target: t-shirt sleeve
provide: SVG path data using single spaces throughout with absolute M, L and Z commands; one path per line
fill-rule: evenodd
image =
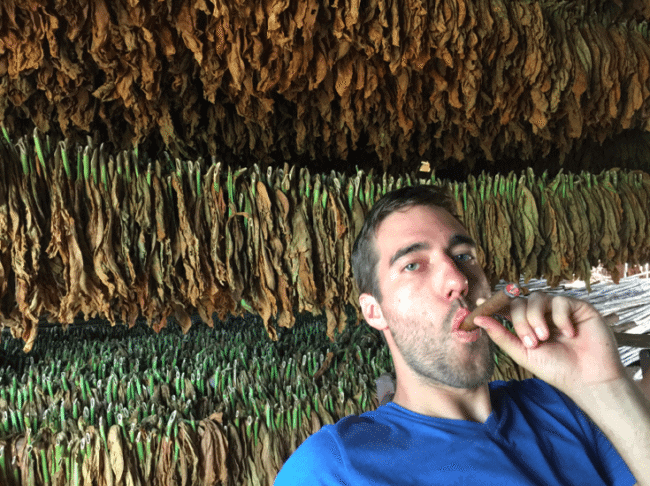
M 610 484 L 614 486 L 633 486 L 636 482 L 634 477 L 629 468 L 613 445 L 606 436 L 594 422 L 566 395 L 560 391 L 554 388 L 579 422 L 594 444 L 601 459 L 603 467 L 603 471 L 607 474 Z
M 344 476 L 344 468 L 340 450 L 333 437 L 326 427 L 306 439 L 287 460 L 281 469 L 274 482 L 274 486 L 339 485 L 349 485 Z

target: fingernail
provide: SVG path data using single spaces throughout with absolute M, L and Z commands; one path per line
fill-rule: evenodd
M 539 327 L 537 328 L 535 328 L 535 332 L 539 339 L 543 339 L 544 338 L 543 333 L 543 329 Z
M 527 347 L 531 347 L 533 346 L 533 342 L 530 336 L 525 336 L 524 338 L 524 342 Z

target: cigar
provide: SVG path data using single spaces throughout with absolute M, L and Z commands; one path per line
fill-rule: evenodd
M 480 316 L 491 316 L 508 305 L 510 300 L 521 295 L 527 295 L 528 291 L 526 288 L 518 286 L 517 284 L 507 284 L 502 291 L 497 292 L 471 312 L 460 325 L 459 329 L 465 331 L 471 331 L 479 328 L 473 322 L 475 317 Z

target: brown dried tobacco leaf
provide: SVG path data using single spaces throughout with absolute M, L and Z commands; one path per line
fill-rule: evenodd
M 508 217 L 510 218 L 512 226 L 513 249 L 512 253 L 514 261 L 513 262 L 516 274 L 516 278 L 521 278 L 526 262 L 530 250 L 528 246 L 529 242 L 527 239 L 532 228 L 530 223 L 525 217 L 523 218 L 519 215 L 521 190 L 520 185 L 520 178 L 512 171 L 508 176 L 508 186 L 506 189 L 506 194 Z
M 16 304 L 21 315 L 25 317 L 25 312 L 28 311 L 28 304 L 26 301 L 27 290 L 30 285 L 30 272 L 26 262 L 28 253 L 27 240 L 24 227 L 25 225 L 22 215 L 23 209 L 22 201 L 30 196 L 25 193 L 25 184 L 19 179 L 9 186 L 8 199 L 9 216 L 11 220 L 11 239 L 13 243 L 11 249 L 12 263 L 12 267 L 15 273 L 16 289 Z
M 552 206 L 555 212 L 558 235 L 558 246 L 560 265 L 560 278 L 569 280 L 572 279 L 575 273 L 575 245 L 573 233 L 566 217 L 565 201 L 561 199 L 560 189 L 558 188 L 555 192 L 549 195 L 549 202 Z
M 199 469 L 199 435 L 191 429 L 185 422 L 180 422 L 177 440 L 180 448 L 179 457 L 179 467 L 181 479 L 183 485 L 192 484 L 197 484 L 200 480 L 202 472 Z
M 265 184 L 259 181 L 249 187 L 251 202 L 255 216 L 258 225 L 260 241 L 260 259 L 261 270 L 266 280 L 266 285 L 269 290 L 274 293 L 277 291 L 276 276 L 275 269 L 278 258 L 282 253 L 283 249 L 282 244 L 276 235 L 271 214 L 271 203 Z
M 570 39 L 569 45 L 574 47 L 574 51 L 576 60 L 575 65 L 575 76 L 572 90 L 576 99 L 580 100 L 582 94 L 588 89 L 589 77 L 593 67 L 591 53 L 577 25 L 573 25 L 571 29 L 566 28 Z
M 623 33 L 619 25 L 612 29 L 612 36 L 615 40 L 617 47 L 623 51 L 624 59 L 624 69 L 620 71 L 622 78 L 628 81 L 621 84 L 627 89 L 621 101 L 620 114 L 620 124 L 623 129 L 628 129 L 632 127 L 634 114 L 643 106 L 643 100 L 641 83 L 645 84 L 646 80 L 641 81 L 637 70 L 640 63 L 638 57 L 642 53 L 637 53 L 629 39 L 630 35 L 626 28 Z
M 478 209 L 479 207 L 479 196 L 476 190 L 476 181 L 475 177 L 470 175 L 466 183 L 465 182 L 467 201 L 467 210 L 465 214 L 468 231 L 470 235 L 477 245 L 477 261 L 482 268 L 485 263 L 485 253 L 481 244 L 479 229 L 482 224 L 480 220 L 484 217 L 484 211 Z
M 151 200 L 152 189 L 147 182 L 144 173 L 136 180 L 137 195 L 134 201 L 135 213 L 135 220 L 139 223 L 133 227 L 136 241 L 135 256 L 134 260 L 137 274 L 135 282 L 133 286 L 140 309 L 139 310 L 146 320 L 150 321 L 161 314 L 161 303 L 156 294 L 150 291 L 156 287 L 152 280 L 152 267 L 151 263 L 152 255 L 156 249 L 155 226 L 151 216 L 153 211 Z
M 594 192 L 587 186 L 589 185 L 584 175 L 582 181 L 579 187 L 586 204 L 587 214 L 589 221 L 589 228 L 591 233 L 590 242 L 589 261 L 593 266 L 598 265 L 599 260 L 604 260 L 604 254 L 601 252 L 599 243 L 602 237 L 602 232 L 604 228 L 602 219 L 603 217 L 600 205 L 594 198 Z M 586 177 L 591 177 L 588 173 Z
M 226 220 L 225 231 L 226 265 L 226 271 L 228 288 L 235 303 L 239 303 L 244 288 L 244 284 L 240 273 L 237 268 L 236 257 L 239 253 L 240 249 L 235 247 L 235 236 L 233 230 L 240 231 L 238 227 L 238 218 L 236 217 L 230 217 Z
M 636 171 L 631 171 L 628 175 L 628 183 L 629 191 L 634 199 L 633 208 L 637 216 L 637 231 L 634 248 L 634 259 L 639 262 L 647 261 L 649 254 L 648 236 L 650 235 L 649 227 L 650 223 L 646 217 L 646 213 L 645 208 L 647 208 L 650 199 L 644 190 L 641 181 L 640 173 Z
M 512 230 L 512 219 L 507 204 L 507 200 L 505 195 L 498 194 L 496 198 L 497 220 L 498 227 L 504 229 L 500 236 L 501 241 L 500 246 L 504 261 L 503 273 L 501 278 L 507 281 L 515 281 L 519 278 L 520 272 L 516 269 L 514 260 L 511 255 L 511 250 L 513 246 L 513 241 L 515 237 Z
M 638 66 L 636 66 L 638 74 L 640 80 L 647 80 L 650 76 L 650 46 L 648 46 L 647 42 L 641 33 L 633 29 L 629 34 L 628 40 L 631 44 L 633 49 L 637 52 Z M 650 95 L 650 88 L 644 83 L 641 84 L 642 92 L 642 97 L 645 101 Z
M 639 218 L 639 221 L 644 223 L 639 225 L 640 229 L 639 233 L 640 235 L 637 241 L 637 253 L 639 261 L 648 261 L 650 258 L 650 222 L 645 218 Z M 642 182 L 636 173 L 633 184 L 633 192 L 639 203 L 638 209 L 644 217 L 645 215 L 645 208 L 647 208 L 650 203 L 650 186 L 646 185 L 646 189 L 644 192 Z M 643 230 L 641 229 L 644 224 Z
M 616 259 L 617 252 L 620 245 L 620 239 L 618 235 L 618 229 L 620 225 L 622 210 L 620 203 L 620 199 L 609 181 L 601 177 L 596 185 L 594 185 L 592 190 L 598 195 L 598 200 L 604 212 L 605 234 L 601 243 L 601 247 L 605 253 L 605 261 Z
M 107 439 L 107 443 L 110 459 L 111 468 L 115 477 L 115 483 L 120 485 L 124 472 L 124 451 L 122 443 L 121 429 L 118 425 L 114 425 L 109 428 Z
M 601 178 L 592 190 L 596 193 L 604 215 L 604 227 L 600 229 L 602 234 L 600 243 L 601 249 L 605 256 L 602 262 L 603 266 L 611 273 L 612 279 L 617 284 L 621 275 L 616 265 L 622 263 L 617 256 L 619 240 L 618 232 L 620 225 L 620 217 L 618 213 L 620 206 L 620 198 L 605 188 L 605 181 Z
M 324 224 L 324 212 L 319 196 L 318 201 L 309 200 L 309 205 L 311 208 L 312 238 L 312 259 L 314 266 L 314 280 L 316 284 L 317 306 L 327 305 L 333 298 L 330 279 L 330 271 L 332 264 L 329 252 L 329 244 L 328 233 Z M 321 188 L 321 184 L 320 175 L 317 173 L 313 187 L 313 195 L 320 194 Z
M 229 479 L 235 483 L 233 484 L 242 484 L 243 480 L 243 466 L 240 459 L 246 457 L 247 453 L 244 449 L 238 430 L 231 421 L 226 427 L 226 440 L 229 445 L 229 452 L 227 461 L 228 475 Z M 206 467 L 201 462 L 200 466 L 202 472 Z M 208 460 L 212 460 L 212 458 L 208 458 Z
M 204 195 L 207 198 L 208 206 L 206 210 L 206 215 L 212 219 L 210 222 L 210 254 L 216 278 L 221 285 L 225 285 L 227 280 L 224 247 L 225 249 L 224 241 L 223 230 L 227 213 L 227 208 L 224 199 L 224 189 L 219 187 L 220 183 L 220 162 L 215 166 L 213 165 L 207 175 L 212 174 L 212 178 L 206 177 L 206 184 L 209 184 L 209 188 L 206 187 Z
M 38 68 L 44 56 L 43 47 L 45 32 L 49 25 L 43 25 L 43 19 L 35 9 L 16 8 L 15 3 L 9 2 L 2 7 L 5 11 L 2 15 L 6 39 L 5 44 L 8 74 L 12 78 L 18 77 L 21 72 Z
M 306 198 L 304 197 L 296 204 L 291 204 L 295 209 L 291 218 L 292 226 L 292 239 L 289 248 L 289 261 L 292 262 L 292 277 L 298 296 L 298 312 L 308 311 L 312 313 L 316 311 L 315 303 L 316 289 L 316 285 L 314 281 L 314 271 L 312 257 L 314 250 L 312 244 L 312 238 L 310 234 L 306 206 Z
M 89 474 L 90 478 L 96 478 L 99 486 L 103 486 L 106 484 L 103 476 L 101 472 L 104 466 L 103 461 L 105 451 L 104 450 L 102 441 L 97 430 L 92 425 L 87 427 L 87 431 L 90 435 L 92 442 L 93 441 L 89 464 Z M 54 452 L 53 448 L 52 452 Z
M 488 176 L 485 185 L 485 196 L 483 201 L 484 215 L 484 225 L 481 229 L 482 243 L 484 245 L 486 256 L 486 263 L 485 272 L 493 287 L 498 281 L 498 276 L 502 270 L 503 264 L 502 258 L 497 245 L 497 238 L 494 233 L 501 230 L 496 225 L 496 212 L 495 203 L 491 198 L 492 177 Z
M 261 218 L 264 222 L 262 226 L 262 240 L 268 242 L 268 253 L 275 275 L 275 290 L 278 297 L 278 309 L 277 322 L 278 326 L 288 328 L 292 327 L 295 321 L 292 309 L 293 307 L 290 284 L 283 266 L 286 256 L 287 251 L 282 243 L 283 239 L 278 236 L 284 231 L 283 227 L 286 220 L 281 221 L 277 218 L 278 212 L 273 210 L 273 206 L 277 206 L 278 202 L 276 198 L 275 204 L 272 205 L 267 190 L 266 185 L 259 181 L 257 182 L 258 204 L 258 208 Z M 276 216 L 277 226 L 274 222 L 274 213 Z M 282 192 L 278 190 L 279 193 L 283 196 Z M 289 241 L 285 237 L 284 241 Z M 284 198 L 287 203 L 289 202 Z
M 25 236 L 31 262 L 30 268 L 28 268 L 29 278 L 25 280 L 25 289 L 24 300 L 17 300 L 23 316 L 35 321 L 44 313 L 46 304 L 49 309 L 56 309 L 56 305 L 50 302 L 48 296 L 51 293 L 47 290 L 52 280 L 48 272 L 49 266 L 46 262 L 42 262 L 41 253 L 41 240 L 43 236 L 43 230 L 46 226 L 46 219 L 42 207 L 49 203 L 46 196 L 48 192 L 44 186 L 45 179 L 31 174 L 28 180 L 23 180 L 27 185 L 22 187 L 23 199 Z M 24 302 L 28 305 L 24 309 L 20 302 Z
M 208 181 L 212 179 L 206 173 L 200 180 L 201 193 L 196 193 L 193 210 L 194 216 L 194 220 L 193 225 L 196 237 L 198 241 L 199 257 L 201 272 L 204 281 L 205 289 L 197 306 L 197 310 L 202 320 L 209 323 L 212 321 L 211 316 L 216 310 L 214 303 L 217 299 L 218 294 L 220 293 L 216 279 L 210 259 L 211 255 L 210 247 L 211 237 L 211 229 L 207 222 L 212 215 L 208 216 L 209 210 L 209 197 L 207 193 L 209 189 Z M 195 167 L 198 172 L 201 166 L 200 162 Z M 191 180 L 196 181 L 196 172 Z
M 621 100 L 622 92 L 622 88 L 628 72 L 626 68 L 627 66 L 625 39 L 616 27 L 608 27 L 607 32 L 611 41 L 611 59 L 613 86 L 611 90 L 609 90 L 607 102 L 608 115 L 615 120 L 618 116 L 619 107 L 618 106 Z
M 50 240 L 45 251 L 48 258 L 51 262 L 56 262 L 56 265 L 59 270 L 54 274 L 58 282 L 58 294 L 56 300 L 60 302 L 61 298 L 67 287 L 67 280 L 65 277 L 65 270 L 68 264 L 68 251 L 65 245 L 65 238 L 62 233 L 64 230 L 64 218 L 65 212 L 63 200 L 69 201 L 70 184 L 66 181 L 62 179 L 59 184 L 53 184 L 50 194 L 50 224 L 49 226 Z M 62 324 L 65 329 L 70 321 L 61 319 L 60 312 L 56 312 L 51 316 Z
M 4 296 L 8 286 L 9 275 L 11 271 L 11 248 L 12 242 L 10 238 L 10 222 L 7 189 L 8 178 L 4 166 L 6 164 L 0 164 L 0 256 L 0 300 Z M 3 160 L 8 160 L 8 157 Z
M 105 220 L 107 213 L 111 213 L 111 208 L 105 208 L 102 201 L 106 200 L 106 193 L 102 196 L 92 180 L 89 180 L 86 186 L 87 194 L 90 205 L 89 212 L 89 218 L 87 227 L 88 243 L 91 257 L 93 264 L 92 268 L 100 283 L 96 289 L 100 297 L 95 304 L 97 310 L 115 326 L 115 320 L 110 305 L 115 297 L 115 286 L 109 276 L 108 270 L 106 266 L 103 251 L 106 247 L 104 239 L 105 233 L 110 233 L 112 228 L 106 228 Z
M 628 193 L 625 187 L 626 183 L 622 180 L 624 176 L 622 173 L 618 173 L 618 182 L 616 188 L 621 204 L 622 213 L 621 224 L 619 232 L 620 244 L 619 255 L 622 262 L 631 263 L 631 256 L 633 252 L 634 241 L 637 225 L 635 215 L 631 207 Z
M 250 211 L 247 215 L 248 233 L 248 247 L 251 252 L 250 258 L 253 263 L 253 269 L 251 273 L 252 280 L 247 287 L 249 291 L 245 298 L 262 318 L 266 330 L 272 340 L 277 340 L 277 333 L 274 327 L 270 322 L 271 316 L 277 314 L 277 308 L 276 299 L 272 288 L 275 284 L 275 277 L 267 256 L 265 242 L 261 240 L 261 223 L 257 210 L 256 200 L 253 198 L 252 202 L 246 201 L 245 208 L 250 204 Z M 252 199 L 247 183 L 243 188 L 244 200 Z
M 114 238 L 119 226 L 116 221 L 119 217 L 119 211 L 116 207 L 118 194 L 118 187 L 120 187 L 120 182 L 116 176 L 110 181 L 110 193 L 106 190 L 102 191 L 103 197 L 102 203 L 107 217 L 104 234 L 102 236 L 101 248 L 98 256 L 106 267 L 107 274 L 112 280 L 112 282 L 121 300 L 128 299 L 130 294 L 123 276 L 122 270 L 117 263 L 114 251 Z
M 178 246 L 179 250 L 187 286 L 186 292 L 183 296 L 193 306 L 197 305 L 205 287 L 200 269 L 200 251 L 198 245 L 198 240 L 195 235 L 189 219 L 188 210 L 189 206 L 194 202 L 192 195 L 191 188 L 187 194 L 183 186 L 187 187 L 185 183 L 185 177 L 181 178 L 177 176 L 173 176 L 171 180 L 172 186 L 176 193 L 176 201 L 177 213 L 179 225 L 175 239 Z
M 365 216 L 365 212 L 361 204 L 358 199 L 358 195 L 353 198 L 353 203 L 351 219 L 351 235 L 355 238 L 360 231 L 362 227 Z
M 588 80 L 590 93 L 603 93 L 603 86 L 607 86 L 607 77 L 610 73 L 602 72 L 602 62 L 603 56 L 602 47 L 594 37 L 594 27 L 588 23 L 582 23 L 577 27 L 588 48 L 593 68 L 589 73 Z M 583 113 L 596 112 L 598 109 L 598 96 L 591 96 L 582 100 L 583 109 Z M 579 62 L 577 50 L 579 45 L 573 44 L 575 62 Z M 568 25 L 573 17 L 563 19 L 565 25 Z
M 589 264 L 588 255 L 590 247 L 590 239 L 591 235 L 589 227 L 586 204 L 580 191 L 576 190 L 574 185 L 574 190 L 570 190 L 567 186 L 566 195 L 569 203 L 566 211 L 566 215 L 570 226 L 573 232 L 575 241 L 575 277 L 584 281 L 589 288 L 591 272 L 591 265 Z M 568 176 L 576 180 L 573 175 Z
M 132 216 L 134 209 L 133 199 L 137 193 L 137 183 L 133 179 L 129 182 L 123 179 L 122 182 L 123 186 L 121 203 L 119 207 L 120 216 L 119 221 L 119 239 L 117 249 L 115 253 L 117 264 L 124 270 L 124 276 L 127 287 L 134 290 L 132 303 L 127 307 L 122 307 L 122 320 L 129 323 L 130 327 L 134 325 L 138 314 L 137 304 L 138 305 L 135 289 L 137 274 L 134 264 L 134 260 L 131 255 L 131 249 L 135 246 L 134 225 L 134 220 Z
M 139 312 L 135 287 L 135 271 L 130 254 L 129 248 L 124 248 L 124 244 L 131 241 L 130 228 L 133 219 L 131 215 L 131 200 L 128 193 L 136 188 L 127 182 L 123 176 L 116 176 L 111 191 L 110 201 L 114 212 L 114 218 L 111 230 L 113 235 L 105 241 L 111 241 L 110 249 L 106 250 L 107 255 L 110 254 L 111 265 L 117 283 L 117 287 L 123 297 L 116 311 L 123 322 L 133 326 Z M 122 157 L 118 157 L 118 164 L 123 161 Z
M 290 439 L 283 434 L 274 433 L 270 434 L 270 445 L 269 450 L 271 457 L 271 466 L 273 470 L 278 471 L 281 469 L 285 461 L 285 458 L 289 455 L 291 450 L 296 448 L 302 441 L 297 441 L 299 432 L 304 431 L 304 427 L 290 428 Z M 297 412 L 301 415 L 302 424 L 306 424 L 306 420 L 304 411 Z M 273 478 L 277 473 L 277 472 L 272 475 Z M 295 445 L 295 448 L 291 447 Z
M 287 300 L 285 303 L 282 297 L 285 306 L 291 306 L 290 309 L 297 305 L 297 294 L 294 287 L 291 284 L 291 264 L 287 263 L 291 248 L 290 243 L 292 239 L 290 214 L 291 208 L 289 200 L 285 194 L 280 189 L 276 189 L 275 193 L 276 199 L 276 203 L 273 207 L 274 213 L 274 218 L 277 223 L 278 235 L 281 241 L 287 242 L 280 264 L 282 267 L 282 271 L 278 272 L 279 282 L 278 280 L 281 295 L 286 295 Z M 278 324 L 285 327 L 292 327 L 295 321 L 294 312 L 290 312 L 288 320 L 279 315 Z
M 493 219 L 494 229 L 492 233 L 494 239 L 492 243 L 494 247 L 495 254 L 493 256 L 495 267 L 495 277 L 499 279 L 507 279 L 508 272 L 507 271 L 508 264 L 511 260 L 510 254 L 511 242 L 511 233 L 502 206 L 502 200 L 497 190 L 496 196 L 493 191 L 499 186 L 500 175 L 496 175 L 493 182 L 493 187 L 490 193 L 490 197 L 486 198 L 488 202 L 493 209 Z M 506 230 L 502 229 L 507 226 Z
M 165 210 L 163 191 L 158 175 L 154 174 L 152 177 L 152 181 L 155 218 L 156 222 L 156 236 L 155 241 L 152 236 L 152 247 L 149 259 L 149 269 L 150 277 L 156 283 L 151 282 L 154 288 L 154 293 L 161 301 L 166 302 L 173 300 L 172 293 L 172 277 L 170 273 L 170 265 L 167 259 L 170 247 L 170 238 L 166 236 L 167 232 L 166 228 L 167 222 L 164 216 Z
M 228 477 L 227 460 L 229 452 L 228 442 L 224 433 L 221 428 L 221 414 L 214 413 L 208 419 L 202 420 L 199 425 L 200 447 L 200 460 L 204 467 L 204 477 L 206 480 L 206 484 L 212 484 L 218 481 L 225 483 Z
M 157 453 L 157 461 L 155 465 L 155 470 L 154 474 L 158 484 L 173 484 L 174 482 L 175 471 L 173 457 L 174 459 L 173 441 L 168 437 L 162 437 L 160 443 Z
M 273 481 L 279 470 L 275 468 L 272 449 L 273 447 L 272 435 L 268 430 L 264 422 L 261 422 L 259 429 L 259 438 L 258 442 L 259 446 L 259 461 L 258 465 L 261 466 L 258 470 L 263 474 L 262 484 L 266 484 L 272 486 Z
M 636 230 L 633 242 L 630 243 L 631 248 L 632 262 L 642 262 L 640 255 L 643 244 L 643 239 L 646 233 L 646 228 L 648 224 L 643 208 L 648 206 L 643 206 L 643 196 L 637 189 L 635 181 L 636 175 L 632 173 L 627 175 L 627 181 L 623 184 L 623 188 L 627 195 L 632 213 L 634 214 L 636 225 Z
M 540 256 L 539 273 L 545 277 L 552 288 L 556 286 L 560 283 L 561 265 L 560 260 L 557 221 L 555 211 L 549 200 L 550 189 L 546 187 L 543 192 L 544 198 L 543 202 L 540 206 L 540 231 L 545 243 Z
M 591 88 L 595 95 L 583 100 L 585 108 L 585 113 L 592 113 L 601 118 L 607 117 L 609 110 L 607 106 L 609 97 L 615 82 L 615 78 L 617 75 L 613 70 L 616 65 L 611 62 L 613 52 L 615 48 L 611 41 L 608 31 L 600 22 L 596 21 L 589 22 L 589 28 L 583 28 L 584 34 L 592 53 L 597 70 L 594 70 Z M 597 138 L 601 139 L 602 135 L 599 134 Z
M 349 236 L 349 223 L 342 199 L 338 182 L 334 181 L 333 191 L 330 192 L 327 202 L 327 209 L 328 225 L 331 229 L 334 240 L 334 246 L 332 255 L 335 260 L 335 275 L 334 279 L 337 283 L 338 293 L 342 308 L 348 303 L 352 304 L 355 308 L 358 308 L 358 302 L 353 293 L 351 284 L 353 277 L 350 263 L 352 243 Z

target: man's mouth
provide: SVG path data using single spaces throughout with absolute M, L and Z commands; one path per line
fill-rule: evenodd
M 453 318 L 451 328 L 452 332 L 458 331 L 461 324 L 464 320 L 470 313 L 469 309 L 462 307 L 460 307 L 456 312 Z
M 452 321 L 452 335 L 458 340 L 467 343 L 476 342 L 480 336 L 481 332 L 480 327 L 472 331 L 464 331 L 460 330 L 460 325 L 464 320 L 470 313 L 469 309 L 461 307 L 456 313 Z

